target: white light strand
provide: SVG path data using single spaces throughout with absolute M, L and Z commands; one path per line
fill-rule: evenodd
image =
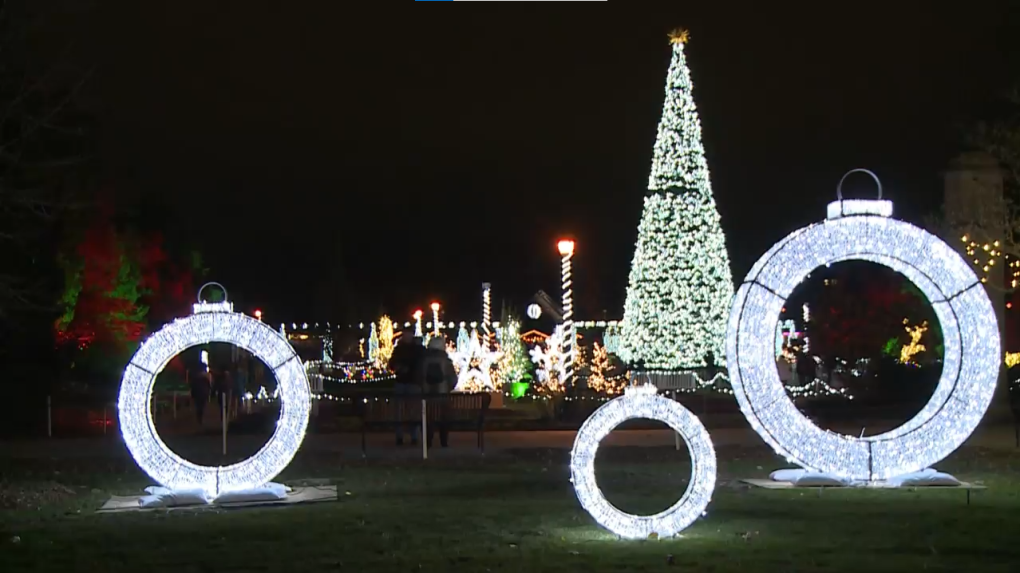
M 733 283 L 724 237 L 712 192 L 702 139 L 701 126 L 692 93 L 692 85 L 681 42 L 675 42 L 667 79 L 663 110 L 654 147 L 654 156 L 638 234 L 626 295 L 620 357 L 629 364 L 642 363 L 645 368 L 688 369 L 705 366 L 709 352 L 719 361 L 723 357 L 726 317 L 733 294 Z
M 552 334 L 545 340 L 545 345 L 537 344 L 531 349 L 529 353 L 533 362 L 538 365 L 536 372 L 541 388 L 553 394 L 564 390 L 564 381 L 566 370 L 566 362 L 570 359 L 564 348 L 565 329 L 564 325 L 557 325 Z
M 491 283 L 483 283 L 482 305 L 482 321 L 481 325 L 484 333 L 484 348 L 491 349 L 492 335 L 490 328 L 491 320 Z
M 379 357 L 378 353 L 379 349 L 379 339 L 376 324 L 373 322 L 370 327 L 370 333 L 368 343 L 368 361 L 374 364 L 378 361 Z
M 483 347 L 479 341 L 477 330 L 472 330 L 467 352 L 463 352 L 459 350 L 447 351 L 458 373 L 458 381 L 454 389 L 455 392 L 494 391 L 496 387 L 492 377 L 492 368 L 503 354 Z
M 928 468 L 950 454 L 971 435 L 991 402 L 999 370 L 1000 343 L 997 320 L 987 295 L 970 267 L 948 244 L 914 225 L 879 215 L 847 215 L 846 205 L 837 217 L 796 231 L 777 243 L 754 265 L 735 296 L 729 320 L 726 352 L 732 385 L 740 407 L 754 429 L 780 454 L 805 468 L 859 480 L 879 480 Z M 771 341 L 775 322 L 791 292 L 811 271 L 819 267 L 846 260 L 862 260 L 884 265 L 905 275 L 924 293 L 939 319 L 944 339 L 944 357 L 941 377 L 932 398 L 916 416 L 898 428 L 879 435 L 862 438 L 821 430 L 802 414 L 787 397 L 778 375 Z M 884 211 L 878 206 L 868 209 L 856 203 L 853 207 L 865 213 Z
M 563 317 L 563 352 L 567 356 L 563 365 L 561 382 L 564 387 L 569 387 L 573 380 L 573 364 L 576 357 L 576 331 L 573 319 L 572 284 L 572 274 L 571 263 L 573 252 L 572 247 L 568 252 L 564 253 L 561 260 Z
M 571 454 L 571 480 L 582 507 L 602 526 L 621 537 L 632 539 L 643 539 L 655 536 L 661 538 L 676 535 L 705 513 L 715 487 L 716 477 L 716 455 L 708 433 L 698 418 L 677 402 L 655 394 L 652 386 L 628 388 L 624 395 L 611 400 L 596 410 L 584 423 L 577 434 Z M 621 511 L 606 500 L 597 484 L 595 473 L 595 459 L 600 442 L 614 429 L 624 422 L 633 419 L 646 419 L 664 422 L 683 438 L 688 447 L 692 468 L 690 483 L 679 501 L 664 511 L 650 516 L 636 516 Z
M 223 492 L 253 488 L 268 483 L 287 466 L 300 446 L 308 424 L 310 405 L 310 387 L 301 361 L 285 337 L 263 322 L 239 313 L 202 310 L 196 314 L 174 321 L 152 335 L 141 345 L 126 368 L 121 384 L 118 405 L 120 427 L 126 446 L 142 470 L 161 485 L 171 489 L 202 489 L 216 496 Z M 284 404 L 274 432 L 267 443 L 252 457 L 228 466 L 213 467 L 197 465 L 178 456 L 160 439 L 152 418 L 150 403 L 156 377 L 171 359 L 186 349 L 211 342 L 221 342 L 233 344 L 250 352 L 273 370 Z

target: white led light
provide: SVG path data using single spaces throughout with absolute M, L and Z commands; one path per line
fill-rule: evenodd
M 843 208 L 826 221 L 798 230 L 776 244 L 756 263 L 736 293 L 729 318 L 726 353 L 732 386 L 740 407 L 755 431 L 780 454 L 805 468 L 861 480 L 879 480 L 927 468 L 948 456 L 970 436 L 991 403 L 999 370 L 1000 343 L 997 320 L 988 297 L 971 268 L 949 245 L 922 229 L 884 215 L 892 212 L 886 201 L 855 201 L 852 209 Z M 944 355 L 941 378 L 929 403 L 904 425 L 880 435 L 858 438 L 820 429 L 801 413 L 787 396 L 777 371 L 773 342 L 776 323 L 788 296 L 813 269 L 845 260 L 865 260 L 884 265 L 905 275 L 924 293 L 935 312 L 943 331 Z
M 175 321 L 156 332 L 143 343 L 128 364 L 121 383 L 118 406 L 121 431 L 125 442 L 135 461 L 153 480 L 170 489 L 200 488 L 217 495 L 223 492 L 257 487 L 268 483 L 288 465 L 302 442 L 308 422 L 311 402 L 309 384 L 300 360 L 286 339 L 267 324 L 246 315 L 229 311 L 226 306 L 200 304 L 195 306 L 195 314 Z M 175 454 L 159 437 L 152 418 L 150 403 L 156 377 L 171 359 L 187 348 L 211 342 L 230 343 L 249 351 L 272 369 L 282 398 L 281 417 L 272 436 L 261 450 L 246 460 L 227 466 L 213 467 L 196 465 Z
M 716 478 L 716 457 L 710 437 L 698 418 L 679 403 L 657 395 L 655 387 L 647 385 L 642 387 L 629 387 L 623 396 L 613 399 L 596 410 L 584 423 L 577 434 L 571 456 L 571 473 L 575 491 L 582 506 L 600 525 L 621 537 L 642 540 L 654 534 L 661 538 L 675 535 L 687 527 L 705 512 L 714 490 Z M 664 422 L 681 435 L 688 446 L 692 467 L 692 476 L 687 489 L 679 501 L 664 511 L 650 516 L 636 516 L 621 511 L 606 500 L 596 482 L 594 463 L 597 450 L 601 441 L 615 428 L 625 421 L 639 418 Z
M 708 366 L 706 359 L 710 354 L 718 362 L 722 357 L 727 313 L 733 294 L 733 279 L 719 214 L 715 204 L 703 141 L 701 123 L 693 95 L 693 87 L 682 41 L 674 41 L 665 89 L 665 99 L 653 150 L 653 160 L 626 291 L 623 325 L 617 346 L 620 358 L 629 363 L 642 363 L 646 369 L 687 370 Z

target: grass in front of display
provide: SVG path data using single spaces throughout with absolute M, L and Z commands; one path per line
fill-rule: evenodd
M 738 478 L 761 477 L 782 464 L 762 448 L 723 448 L 719 450 L 719 484 L 707 515 L 674 540 L 621 541 L 599 527 L 579 506 L 569 482 L 568 452 L 561 450 L 524 450 L 480 457 L 440 457 L 427 461 L 337 463 L 336 459 L 300 454 L 280 481 L 325 477 L 338 486 L 339 502 L 277 508 L 181 510 L 98 515 L 93 512 L 112 494 L 132 493 L 149 484 L 125 453 L 103 458 L 0 460 L 0 571 L 143 571 L 147 573 L 197 571 L 526 571 L 532 573 L 578 571 L 837 571 L 1009 571 L 1020 561 L 1020 468 L 1015 453 L 968 448 L 938 467 L 990 489 L 973 494 L 969 507 L 963 491 L 765 491 L 741 485 Z M 627 511 L 649 513 L 665 508 L 679 498 L 689 476 L 689 461 L 670 448 L 606 448 L 598 463 L 600 485 L 611 501 Z

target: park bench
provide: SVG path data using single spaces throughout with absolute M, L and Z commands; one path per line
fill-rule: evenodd
M 426 424 L 428 428 L 444 420 L 449 430 L 460 430 L 475 431 L 477 435 L 477 446 L 484 454 L 484 427 L 485 415 L 491 401 L 491 396 L 487 393 L 454 393 L 450 394 L 403 395 L 397 396 L 391 394 L 364 396 L 355 402 L 357 413 L 361 421 L 361 444 L 363 457 L 366 451 L 366 433 L 371 429 L 396 429 L 399 424 L 421 424 L 422 410 L 422 400 L 425 401 Z

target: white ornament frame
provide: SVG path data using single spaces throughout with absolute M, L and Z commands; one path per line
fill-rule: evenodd
M 160 484 L 171 489 L 200 488 L 215 495 L 264 485 L 281 472 L 290 462 L 301 444 L 308 424 L 311 402 L 310 387 L 301 361 L 288 341 L 270 326 L 254 318 L 233 311 L 231 303 L 199 303 L 194 305 L 194 314 L 174 321 L 150 336 L 135 353 L 125 370 L 120 389 L 118 408 L 121 431 L 126 445 L 141 469 Z M 250 458 L 228 466 L 213 467 L 197 465 L 178 456 L 159 438 L 151 414 L 150 403 L 156 377 L 171 359 L 188 348 L 211 342 L 231 343 L 250 352 L 270 367 L 276 377 L 282 402 L 280 418 L 273 434 L 265 445 Z
M 776 244 L 756 262 L 735 295 L 728 324 L 727 351 L 729 374 L 740 408 L 756 432 L 781 455 L 804 468 L 872 482 L 923 469 L 947 457 L 971 435 L 990 404 L 998 379 L 1000 352 L 998 322 L 988 296 L 967 262 L 948 244 L 920 228 L 891 218 L 891 201 L 843 200 L 840 192 L 839 201 L 829 205 L 827 220 L 794 232 Z M 817 267 L 848 260 L 862 260 L 884 265 L 905 275 L 924 293 L 936 314 L 943 331 L 944 353 L 942 376 L 931 399 L 917 415 L 899 427 L 879 435 L 864 437 L 847 436 L 818 428 L 788 399 L 775 364 L 773 343 L 775 324 L 785 303 L 795 287 Z
M 577 434 L 571 454 L 571 479 L 578 499 L 584 509 L 602 526 L 622 538 L 643 539 L 655 534 L 659 538 L 671 537 L 685 529 L 705 512 L 714 490 L 716 478 L 716 455 L 709 435 L 697 416 L 677 402 L 658 395 L 655 386 L 628 387 L 624 395 L 611 400 L 596 410 L 584 423 Z M 662 512 L 647 516 L 638 516 L 623 512 L 606 500 L 596 482 L 594 463 L 599 444 L 611 431 L 625 421 L 638 418 L 661 421 L 667 424 L 683 438 L 688 448 L 692 466 L 692 477 L 687 489 L 677 502 Z

